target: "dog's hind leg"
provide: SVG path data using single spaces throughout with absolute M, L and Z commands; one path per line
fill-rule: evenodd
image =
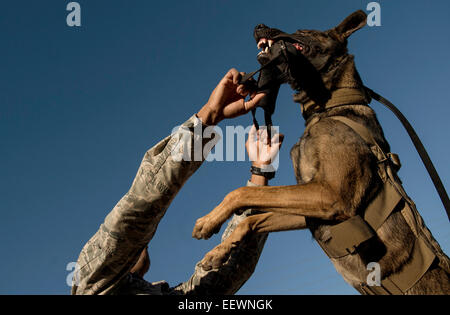
M 206 254 L 201 263 L 203 269 L 208 270 L 220 267 L 228 258 L 233 248 L 238 247 L 241 241 L 255 233 L 264 233 L 295 230 L 306 228 L 306 222 L 305 217 L 296 215 L 282 214 L 271 212 L 248 216 L 246 219 L 239 224 L 230 236 L 212 250 Z

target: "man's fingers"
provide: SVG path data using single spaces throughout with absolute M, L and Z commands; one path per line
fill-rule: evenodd
M 237 85 L 240 81 L 241 77 L 241 73 L 237 70 L 235 68 L 231 68 L 225 77 L 231 79 L 233 83 Z
M 256 159 L 255 155 L 257 151 L 257 131 L 255 126 L 253 125 L 249 133 L 249 135 L 248 139 L 246 143 L 246 147 L 250 160 L 253 161 L 253 159 Z
M 282 134 L 276 134 L 272 137 L 271 142 L 272 146 L 274 144 L 279 144 L 281 146 L 282 143 L 284 139 L 284 135 Z
M 240 79 L 240 75 L 239 71 L 238 71 L 234 68 L 233 68 L 229 70 L 223 78 L 221 82 L 224 83 L 228 81 L 230 81 L 234 83 L 234 84 L 238 84 L 238 83 Z
M 262 93 L 258 93 L 260 94 L 257 94 L 250 100 L 246 102 L 244 102 L 244 105 L 245 109 L 247 112 L 257 107 L 259 103 L 266 95 L 267 94 Z
M 242 85 L 242 84 L 237 87 L 236 91 L 240 96 L 245 97 L 250 93 L 246 90 L 246 89 L 245 85 Z
M 255 142 L 257 139 L 257 131 L 255 126 L 254 124 L 250 130 L 249 135 L 249 141 L 251 142 Z
M 259 131 L 258 136 L 259 134 L 259 141 L 265 145 L 268 144 L 268 135 L 267 128 L 261 128 Z

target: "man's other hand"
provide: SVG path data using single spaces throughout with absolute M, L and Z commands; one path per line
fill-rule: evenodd
M 243 74 L 234 69 L 228 70 L 228 72 L 219 83 L 212 93 L 206 105 L 198 112 L 197 116 L 202 120 L 203 124 L 210 125 L 217 125 L 221 120 L 240 116 L 247 113 L 258 105 L 261 100 L 266 94 L 261 93 L 257 94 L 245 89 L 244 85 L 238 84 Z M 250 94 L 252 98 L 248 101 L 245 101 L 245 98 Z
M 284 134 L 275 134 L 269 142 L 267 129 L 256 130 L 256 126 L 252 126 L 251 130 L 250 130 L 248 139 L 246 143 L 246 147 L 248 155 L 253 166 L 261 168 L 265 166 L 270 165 L 276 158 L 278 154 L 284 138 Z

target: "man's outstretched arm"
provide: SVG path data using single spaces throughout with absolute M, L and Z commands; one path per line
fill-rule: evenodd
M 208 139 L 200 140 L 203 129 L 208 125 L 214 125 L 224 119 L 238 116 L 246 113 L 257 105 L 259 101 L 264 95 L 255 95 L 251 101 L 246 102 L 245 98 L 248 94 L 238 83 L 241 74 L 232 68 L 225 76 L 213 92 L 206 105 L 195 115 L 182 125 L 178 131 L 160 142 L 146 153 L 131 188 L 108 215 L 98 231 L 84 247 L 79 257 L 77 269 L 71 294 L 107 294 L 114 293 L 121 282 L 129 273 L 138 260 L 142 252 L 152 238 L 160 221 L 171 202 L 186 181 L 201 165 L 205 157 L 203 153 L 200 158 L 195 161 L 195 141 L 201 141 L 201 154 L 203 150 L 203 146 Z M 187 150 L 191 151 L 191 159 L 181 160 L 177 150 Z
M 127 275 L 153 236 L 159 223 L 171 202 L 186 181 L 201 165 L 203 161 L 176 161 L 174 152 L 175 148 L 192 147 L 196 137 L 193 130 L 200 125 L 200 132 L 202 129 L 200 119 L 193 116 L 181 126 L 178 132 L 164 139 L 146 153 L 131 187 L 114 208 L 108 215 L 98 231 L 84 247 L 79 257 L 78 264 L 79 271 L 72 289 L 72 294 L 107 294 L 117 286 L 122 278 Z

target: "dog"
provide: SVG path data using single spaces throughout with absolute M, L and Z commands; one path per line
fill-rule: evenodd
M 195 239 L 207 239 L 217 232 L 221 225 L 236 212 L 248 208 L 257 209 L 259 213 L 244 220 L 230 236 L 205 256 L 201 263 L 204 269 L 217 268 L 227 260 L 233 248 L 252 233 L 276 232 L 308 228 L 330 258 L 336 269 L 348 283 L 362 294 L 450 294 L 450 261 L 425 225 L 414 205 L 404 191 L 396 174 L 398 167 L 382 129 L 373 110 L 368 105 L 371 100 L 356 69 L 353 56 L 348 53 L 347 38 L 366 24 L 367 15 L 361 10 L 350 15 L 337 26 L 327 31 L 301 30 L 291 34 L 261 24 L 256 27 L 254 35 L 262 54 L 270 54 L 270 47 L 280 39 L 294 46 L 307 59 L 315 73 L 305 74 L 294 69 L 290 73 L 297 73 L 303 77 L 291 76 L 288 81 L 295 91 L 294 101 L 301 104 L 302 114 L 306 121 L 305 132 L 290 152 L 298 185 L 265 187 L 242 187 L 228 194 L 212 212 L 197 220 L 192 234 Z M 367 285 L 367 265 L 371 262 L 379 263 L 381 284 Z M 392 198 L 396 200 L 387 211 L 372 208 L 382 200 L 386 205 Z M 371 216 L 380 216 L 385 212 L 385 217 L 375 225 L 368 225 Z M 307 83 L 309 77 L 320 78 L 319 82 Z M 338 247 L 347 242 L 349 246 L 343 251 Z

